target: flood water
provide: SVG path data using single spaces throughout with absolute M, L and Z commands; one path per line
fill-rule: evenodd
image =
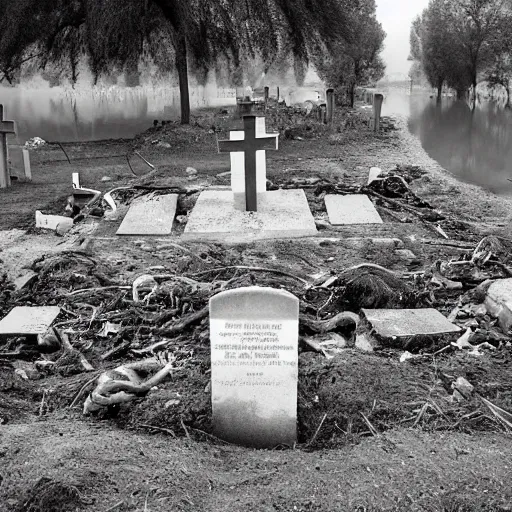
M 454 98 L 444 97 L 439 105 L 428 93 L 414 93 L 410 96 L 403 91 L 388 91 L 383 106 L 383 115 L 398 114 L 409 116 L 408 126 L 411 133 L 418 137 L 427 153 L 446 169 L 463 181 L 478 185 L 497 194 L 512 195 L 512 183 L 507 178 L 512 179 L 512 111 L 497 106 L 495 102 L 487 101 L 479 102 L 474 110 L 464 101 L 458 101 Z
M 29 138 L 37 136 L 49 141 L 67 141 L 130 138 L 153 125 L 153 119 L 179 119 L 179 94 L 177 88 L 152 87 L 115 87 L 71 90 L 57 87 L 21 88 L 0 87 L 0 103 L 4 104 L 4 118 L 16 120 L 18 133 L 9 143 L 22 144 Z M 440 104 L 426 92 L 410 94 L 405 88 L 384 90 L 383 115 L 401 114 L 409 117 L 408 128 L 418 138 L 429 155 L 461 180 L 473 183 L 499 194 L 512 194 L 512 183 L 506 179 L 512 177 L 512 110 L 499 108 L 492 102 L 480 102 L 474 111 L 465 102 L 445 97 Z M 208 85 L 191 88 L 191 108 L 235 105 L 236 90 Z M 281 95 L 289 104 L 317 98 L 315 88 L 297 89 L 281 87 Z
M 13 88 L 0 86 L 0 104 L 4 104 L 4 119 L 16 120 L 17 137 L 13 137 L 12 143 L 22 144 L 28 139 L 36 136 L 50 142 L 82 141 L 130 138 L 152 126 L 154 120 L 178 120 L 180 115 L 179 91 L 177 87 L 106 87 L 67 89 L 60 87 Z M 190 86 L 190 103 L 192 109 L 211 107 L 232 106 L 236 104 L 236 88 L 221 88 L 210 84 L 206 86 Z M 314 90 L 285 87 L 280 88 L 280 95 L 287 102 L 302 102 L 308 99 L 316 99 L 317 95 Z M 270 89 L 270 96 L 277 96 L 277 89 Z
M 107 88 L 85 88 L 72 90 L 59 87 L 25 88 L 16 88 L 0 87 L 0 103 L 4 105 L 4 119 L 16 120 L 17 143 L 22 144 L 28 139 L 37 136 L 51 142 L 62 142 L 130 138 L 152 126 L 155 119 L 162 120 L 178 119 L 180 110 L 178 88 L 156 88 L 140 87 L 128 88 L 115 86 Z M 192 108 L 235 104 L 235 91 L 231 89 L 221 89 L 205 87 L 191 88 L 190 104 Z

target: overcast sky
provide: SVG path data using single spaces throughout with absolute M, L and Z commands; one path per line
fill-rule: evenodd
M 407 74 L 411 64 L 407 59 L 409 52 L 409 35 L 411 23 L 415 16 L 421 13 L 428 4 L 430 0 L 376 0 L 377 8 L 377 18 L 382 24 L 387 36 L 384 42 L 385 48 L 382 55 L 386 64 L 386 74 L 397 73 L 402 73 Z

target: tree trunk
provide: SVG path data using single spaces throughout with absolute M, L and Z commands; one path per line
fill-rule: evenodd
M 475 72 L 472 77 L 473 95 L 473 101 L 476 105 L 477 93 L 476 89 L 477 85 L 477 77 Z
M 190 124 L 190 101 L 189 90 L 188 75 L 187 52 L 186 38 L 181 35 L 177 37 L 176 52 L 176 67 L 178 72 L 180 93 L 181 115 L 181 124 Z
M 443 81 L 438 81 L 437 86 L 437 102 L 440 102 L 442 97 L 442 93 Z
M 354 107 L 355 99 L 355 83 L 352 83 L 350 86 L 350 105 L 352 109 Z

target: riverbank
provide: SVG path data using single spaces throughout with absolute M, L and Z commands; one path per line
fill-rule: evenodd
M 41 476 L 65 484 L 70 501 L 81 502 L 84 510 L 124 510 L 367 511 L 505 511 L 512 498 L 509 482 L 512 445 L 503 425 L 486 410 L 476 396 L 454 403 L 451 382 L 463 376 L 475 387 L 475 392 L 505 409 L 512 410 L 512 351 L 504 341 L 476 356 L 449 346 L 446 340 L 427 340 L 407 348 L 418 357 L 402 361 L 403 347 L 364 352 L 356 347 L 338 345 L 330 358 L 302 344 L 299 359 L 299 442 L 295 450 L 249 451 L 211 439 L 208 324 L 202 322 L 173 335 L 166 351 L 177 357 L 183 370 L 147 397 L 125 405 L 116 417 L 84 418 L 79 407 L 68 408 L 91 375 L 67 361 L 65 371 L 59 354 L 44 357 L 59 364 L 34 380 L 20 378 L 9 361 L 0 360 L 0 453 L 1 461 L 0 510 L 11 510 Z M 267 176 L 274 186 L 304 187 L 313 215 L 322 229 L 317 239 L 227 245 L 213 244 L 188 245 L 173 237 L 174 248 L 150 236 L 141 240 L 114 237 L 120 218 L 87 221 L 64 238 L 32 229 L 33 209 L 61 214 L 73 172 L 80 171 L 83 185 L 105 191 L 121 186 L 200 188 L 228 184 L 229 156 L 216 154 L 216 139 L 235 123 L 229 113 L 208 113 L 194 120 L 198 125 L 184 128 L 173 125 L 152 129 L 124 146 L 82 145 L 66 147 L 71 165 L 58 147 L 34 151 L 34 184 L 2 191 L 3 229 L 30 228 L 3 235 L 0 269 L 14 278 L 34 259 L 46 252 L 76 251 L 84 237 L 91 238 L 90 256 L 63 257 L 36 267 L 40 280 L 22 294 L 4 294 L 4 312 L 15 304 L 59 304 L 65 306 L 74 344 L 99 372 L 136 358 L 133 348 L 142 349 L 163 339 L 155 334 L 141 335 L 137 317 L 169 309 L 158 302 L 133 309 L 117 291 L 94 292 L 76 301 L 67 296 L 71 290 L 100 287 L 108 282 L 130 286 L 135 277 L 154 268 L 160 274 L 190 276 L 207 271 L 210 265 L 269 268 L 305 278 L 324 273 L 336 275 L 356 264 L 377 263 L 403 277 L 413 272 L 425 274 L 416 284 L 413 276 L 405 280 L 414 292 L 429 291 L 432 305 L 447 316 L 473 286 L 464 282 L 464 290 L 433 289 L 428 276 L 435 262 L 470 255 L 479 240 L 490 233 L 510 238 L 510 200 L 458 182 L 427 156 L 417 139 L 407 133 L 404 119 L 388 120 L 383 134 L 372 133 L 365 112 L 345 110 L 330 129 L 299 113 L 269 114 L 267 131 L 281 131 L 280 151 L 267 155 Z M 415 194 L 432 205 L 446 219 L 432 223 L 374 196 L 374 202 L 385 224 L 329 227 L 322 194 L 328 191 L 354 191 L 365 185 L 372 165 L 404 176 Z M 272 273 L 221 274 L 215 279 L 284 287 L 299 295 L 304 306 L 325 319 L 338 312 L 342 304 L 320 295 L 314 300 L 292 279 L 280 279 Z M 136 179 L 120 156 L 104 162 L 90 157 L 135 150 L 156 166 L 156 171 Z M 117 314 L 127 328 L 124 338 L 98 336 L 106 317 Z M 416 256 L 414 261 L 371 240 L 397 238 Z M 211 283 L 205 279 L 203 288 L 191 294 L 191 309 L 200 311 Z M 179 205 L 179 214 L 188 214 L 198 194 L 190 194 Z M 135 156 L 131 162 L 135 173 L 145 174 L 147 166 Z M 356 311 L 368 297 L 368 291 L 349 307 Z M 123 214 L 132 196 L 119 197 Z M 111 347 L 126 345 L 111 357 L 104 357 Z M 185 170 L 189 165 L 198 171 L 191 180 Z M 182 247 L 194 249 L 196 256 L 184 252 Z M 434 355 L 442 343 L 449 349 Z M 434 226 L 450 236 L 447 241 Z M 19 209 L 14 216 L 7 204 Z M 89 305 L 101 311 L 92 315 Z M 457 321 L 462 327 L 469 317 Z

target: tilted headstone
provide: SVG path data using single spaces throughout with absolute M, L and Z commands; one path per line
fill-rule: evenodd
M 6 188 L 10 186 L 11 182 L 9 173 L 8 162 L 7 134 L 15 134 L 15 125 L 14 121 L 3 120 L 3 105 L 0 104 L 0 188 Z
M 374 104 L 373 102 L 374 110 L 374 132 L 378 132 L 380 128 L 380 124 L 381 112 L 384 96 L 380 93 L 376 93 L 375 95 L 374 93 Z
M 333 122 L 334 111 L 335 99 L 334 93 L 334 89 L 330 88 L 326 90 L 326 121 L 328 124 Z
M 210 299 L 210 333 L 211 345 L 213 430 L 216 436 L 231 443 L 258 448 L 272 448 L 279 444 L 292 445 L 296 442 L 298 359 L 298 325 L 299 301 L 295 296 L 286 291 L 254 286 L 221 292 Z
M 234 196 L 235 208 L 247 211 L 257 211 L 257 195 L 266 191 L 266 168 L 265 161 L 266 155 L 264 150 L 278 150 L 278 134 L 267 134 L 265 130 L 265 117 L 244 116 L 244 131 L 230 131 L 230 141 L 223 140 L 218 142 L 218 149 L 220 153 L 225 152 L 231 152 L 231 183 Z

